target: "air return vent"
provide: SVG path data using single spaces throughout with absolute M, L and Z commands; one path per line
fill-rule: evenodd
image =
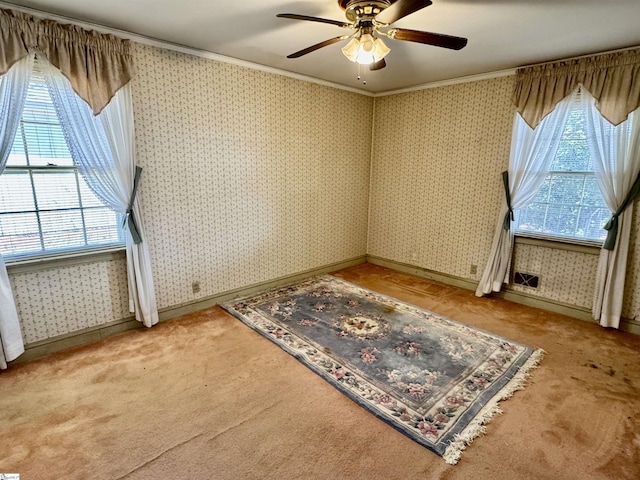
M 539 282 L 539 276 L 537 275 L 530 274 L 518 272 L 515 272 L 513 282 L 514 284 L 521 285 L 532 288 L 538 288 Z

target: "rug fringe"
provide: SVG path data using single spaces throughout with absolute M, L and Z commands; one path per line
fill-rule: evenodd
M 454 440 L 447 448 L 442 456 L 446 463 L 453 465 L 457 463 L 466 447 L 476 438 L 486 432 L 486 426 L 495 414 L 501 414 L 503 413 L 498 403 L 513 396 L 516 391 L 524 389 L 527 381 L 531 375 L 531 371 L 537 367 L 546 353 L 543 349 L 537 349 L 531 355 L 514 376 L 503 388 L 478 414 L 461 433 L 455 436 Z

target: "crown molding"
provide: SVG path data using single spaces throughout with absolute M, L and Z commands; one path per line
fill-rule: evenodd
M 586 58 L 600 55 L 611 54 L 640 49 L 640 45 L 624 48 L 559 59 L 547 61 L 539 63 L 523 65 L 515 68 L 461 77 L 423 84 L 396 90 L 381 92 L 372 95 L 375 97 L 381 97 L 398 94 L 412 92 L 426 89 L 435 88 L 464 83 L 473 82 L 497 78 L 514 75 L 518 69 L 546 65 L 560 62 L 564 62 Z
M 292 72 L 247 61 L 207 51 L 181 45 L 127 31 L 101 25 L 55 14 L 6 2 L 0 0 L 0 7 L 21 12 L 41 18 L 54 20 L 63 23 L 74 24 L 86 29 L 97 31 L 101 33 L 110 34 L 142 44 L 173 51 L 250 69 L 290 78 L 363 95 L 371 98 L 375 95 L 371 92 L 343 85 Z
M 472 75 L 417 85 L 400 89 L 380 92 L 376 93 L 335 83 L 304 75 L 239 59 L 146 36 L 127 31 L 101 25 L 14 4 L 4 1 L 0 1 L 0 7 L 14 10 L 29 14 L 34 16 L 77 25 L 83 28 L 98 31 L 102 33 L 115 35 L 138 43 L 220 62 L 302 81 L 375 98 L 413 92 L 422 90 L 480 81 L 514 75 L 519 68 L 589 57 L 596 55 L 620 52 L 640 48 L 639 46 L 631 47 L 545 62 L 536 64 L 520 66 L 515 68 Z
M 464 83 L 474 82 L 514 75 L 516 74 L 516 68 L 467 76 L 433 82 L 395 90 L 377 93 L 372 96 L 377 97 L 382 97 L 399 94 L 413 92 L 427 89 L 436 88 L 453 85 Z
M 511 69 L 468 76 L 428 83 L 400 89 L 376 93 L 335 83 L 304 75 L 235 58 L 158 39 L 119 29 L 26 7 L 0 0 L 0 7 L 22 12 L 40 18 L 54 20 L 63 23 L 73 24 L 89 30 L 95 30 L 102 33 L 114 35 L 141 44 L 155 47 L 237 66 L 307 82 L 371 97 L 382 97 L 428 89 L 501 77 L 515 74 L 516 69 Z

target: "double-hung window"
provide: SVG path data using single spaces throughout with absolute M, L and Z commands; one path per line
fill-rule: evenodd
M 602 242 L 607 234 L 603 227 L 611 216 L 598 187 L 588 146 L 585 125 L 585 115 L 579 99 L 571 104 L 566 126 L 550 171 L 535 198 L 525 207 L 516 211 L 515 232 L 527 236 L 538 236 L 575 243 L 588 242 Z
M 0 252 L 7 259 L 57 254 L 124 244 L 121 216 L 103 205 L 87 185 L 74 164 L 43 75 L 36 61 L 29 86 L 21 120 L 6 167 L 0 177 Z

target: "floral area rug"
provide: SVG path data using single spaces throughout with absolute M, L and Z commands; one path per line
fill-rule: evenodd
M 529 370 L 537 365 L 544 352 L 452 320 L 371 291 L 334 277 L 325 275 L 222 305 L 226 310 L 294 356 L 349 397 L 393 427 L 444 458 L 447 463 L 455 464 L 466 446 L 477 436 L 484 432 L 484 425 L 499 409 L 497 403 L 523 387 Z

